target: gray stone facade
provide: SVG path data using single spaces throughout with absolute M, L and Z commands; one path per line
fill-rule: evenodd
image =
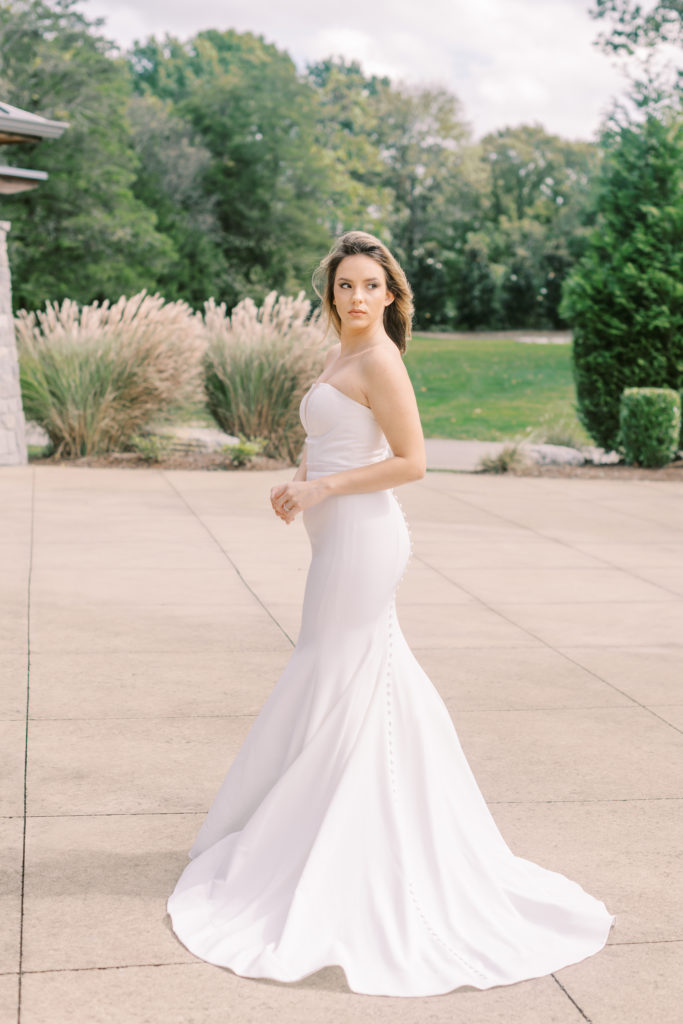
M 6 241 L 6 237 L 10 227 L 10 222 L 0 220 L 0 466 L 27 464 L 27 455 L 25 433 L 25 422 L 21 398 L 17 352 L 11 301 L 11 280 Z

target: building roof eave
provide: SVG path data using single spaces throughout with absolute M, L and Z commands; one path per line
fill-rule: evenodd
M 68 122 L 51 120 L 13 106 L 4 102 L 0 102 L 0 142 L 28 142 L 43 138 L 59 138 L 69 126 Z

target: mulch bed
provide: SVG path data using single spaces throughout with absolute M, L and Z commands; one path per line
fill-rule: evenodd
M 261 456 L 255 458 L 243 467 L 235 467 L 220 453 L 184 452 L 169 453 L 156 462 L 147 461 L 136 451 L 95 456 L 88 456 L 72 459 L 57 458 L 53 456 L 30 458 L 31 464 L 89 467 L 143 469 L 147 468 L 216 471 L 258 471 L 294 468 L 287 460 L 268 458 Z M 513 471 L 513 475 L 520 476 L 601 479 L 613 479 L 671 481 L 683 482 L 683 458 L 657 470 L 622 464 L 597 465 L 587 464 L 579 466 L 561 465 L 531 465 L 522 470 Z
M 571 478 L 610 479 L 608 480 L 625 479 L 632 480 L 683 481 L 683 459 L 679 459 L 663 467 L 655 469 L 626 465 L 621 463 L 602 465 L 585 464 L 580 466 L 564 465 L 532 465 L 520 471 L 516 471 L 515 475 Z
M 75 458 L 66 458 L 51 456 L 29 458 L 30 464 L 105 468 L 191 470 L 216 471 L 255 471 L 294 468 L 287 460 L 270 458 L 262 456 L 254 457 L 247 465 L 240 467 L 235 466 L 221 453 L 212 453 L 192 451 L 172 452 L 153 462 L 145 459 L 138 452 L 115 452 L 102 455 L 94 455 Z

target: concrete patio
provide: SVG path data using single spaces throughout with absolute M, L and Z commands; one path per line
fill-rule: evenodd
M 289 473 L 219 473 L 42 466 L 0 469 L 0 727 L 4 766 L 0 783 L 0 1021 L 24 1024 L 260 1024 L 273 1018 L 281 1024 L 403 1024 L 677 1024 L 683 1001 L 683 484 L 431 473 L 399 494 L 413 533 L 414 555 L 399 592 L 399 617 L 408 640 L 448 706 L 475 774 L 505 839 L 516 853 L 573 877 L 619 916 L 605 951 L 556 975 L 488 991 L 463 990 L 421 1000 L 351 994 L 340 969 L 332 966 L 293 985 L 245 979 L 197 960 L 174 938 L 164 906 L 210 801 L 291 651 L 296 633 L 310 548 L 300 519 L 288 528 L 269 511 L 268 488 Z

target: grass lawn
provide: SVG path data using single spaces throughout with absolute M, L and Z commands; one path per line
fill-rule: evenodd
M 572 377 L 570 344 L 529 344 L 507 339 L 479 337 L 449 338 L 415 335 L 408 347 L 405 362 L 415 388 L 425 435 L 429 437 L 491 440 L 508 440 L 533 433 L 536 438 L 556 443 L 569 442 L 588 443 L 588 437 L 579 423 L 574 409 L 575 397 Z
M 474 335 L 451 338 L 417 334 L 409 345 L 405 361 L 416 391 L 425 436 L 432 437 L 490 440 L 512 440 L 522 436 L 557 443 L 586 444 L 590 440 L 576 418 L 571 367 L 571 344 L 524 344 L 509 338 L 490 338 Z M 159 421 L 188 424 L 215 425 L 205 405 L 197 404 L 169 410 Z

